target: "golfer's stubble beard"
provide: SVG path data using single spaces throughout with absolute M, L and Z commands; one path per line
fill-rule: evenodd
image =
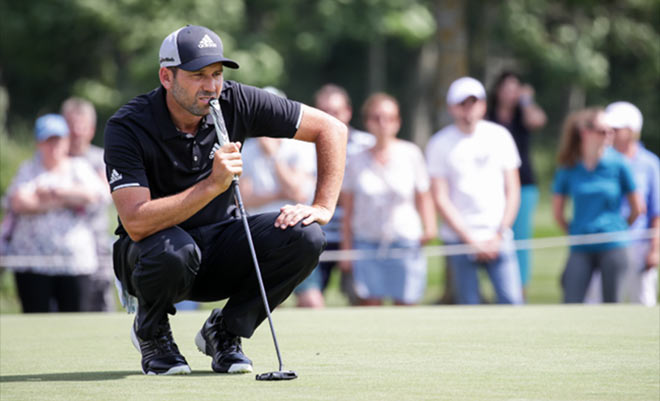
M 172 96 L 179 106 L 195 116 L 204 117 L 209 113 L 209 104 L 204 104 L 200 105 L 198 98 L 201 96 L 211 96 L 215 97 L 217 93 L 204 91 L 198 91 L 194 96 L 190 97 L 182 86 L 179 85 L 176 79 L 173 82 L 171 89 Z

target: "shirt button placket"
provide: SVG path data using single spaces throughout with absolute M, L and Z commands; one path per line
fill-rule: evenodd
M 193 140 L 192 148 L 193 170 L 198 170 L 200 169 L 201 159 L 201 151 L 199 146 L 196 140 Z

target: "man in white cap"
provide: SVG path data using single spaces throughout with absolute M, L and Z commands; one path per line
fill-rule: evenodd
M 477 270 L 481 265 L 486 268 L 496 293 L 496 302 L 506 304 L 522 304 L 522 288 L 511 228 L 516 216 L 519 204 L 520 190 L 518 171 L 520 160 L 515 144 L 509 132 L 502 126 L 483 120 L 486 113 L 486 93 L 482 84 L 474 78 L 464 77 L 452 82 L 447 94 L 447 105 L 455 122 L 433 135 L 427 146 L 426 155 L 432 186 L 434 201 L 444 220 L 440 235 L 446 244 L 467 244 L 472 248 L 472 253 L 448 256 L 448 260 L 457 302 L 463 304 L 476 304 L 481 302 Z
M 173 339 L 167 314 L 175 314 L 174 304 L 183 300 L 205 302 L 229 299 L 223 309 L 214 309 L 194 339 L 198 349 L 212 358 L 212 369 L 219 373 L 244 373 L 252 371 L 252 362 L 242 352 L 241 337 L 249 338 L 266 317 L 244 228 L 236 213 L 232 178 L 242 173 L 241 143 L 248 137 L 266 136 L 296 139 L 314 143 L 318 157 L 318 176 L 315 196 L 311 205 L 286 205 L 277 212 L 247 216 L 270 306 L 274 308 L 285 300 L 318 263 L 326 242 L 320 225 L 328 222 L 332 216 L 341 185 L 345 160 L 346 126 L 336 119 L 312 107 L 274 95 L 260 89 L 223 79 L 223 68 L 238 68 L 238 63 L 223 56 L 223 45 L 217 34 L 205 27 L 188 25 L 165 37 L 160 50 L 159 88 L 133 99 L 110 118 L 105 129 L 105 151 L 106 173 L 119 218 L 118 238 L 113 251 L 115 273 L 125 289 L 139 301 L 131 338 L 142 355 L 142 369 L 145 374 L 188 374 L 191 370 Z M 220 147 L 209 112 L 210 101 L 218 98 L 231 142 Z
M 640 139 L 643 122 L 642 114 L 636 106 L 628 102 L 620 101 L 608 105 L 605 111 L 607 122 L 614 131 L 613 145 L 615 149 L 624 155 L 630 163 L 638 190 L 646 206 L 646 212 L 641 214 L 630 227 L 631 230 L 641 230 L 652 229 L 656 232 L 651 239 L 635 241 L 632 246 L 630 254 L 632 259 L 623 279 L 621 299 L 650 306 L 654 306 L 657 302 L 658 266 L 660 255 L 660 237 L 658 233 L 660 225 L 660 162 L 657 156 L 645 148 Z M 622 206 L 622 213 L 627 216 L 630 208 L 626 200 Z

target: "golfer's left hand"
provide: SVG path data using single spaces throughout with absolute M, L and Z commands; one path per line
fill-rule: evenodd
M 321 206 L 315 205 L 313 206 L 301 204 L 297 204 L 295 205 L 285 205 L 280 209 L 280 213 L 275 222 L 275 227 L 283 229 L 293 226 L 302 221 L 302 225 L 308 225 L 314 222 L 317 222 L 322 225 L 326 224 L 332 216 L 331 211 Z

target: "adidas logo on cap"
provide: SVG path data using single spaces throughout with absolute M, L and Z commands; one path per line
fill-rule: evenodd
M 217 45 L 208 35 L 204 35 L 204 36 L 200 41 L 197 46 L 199 48 L 207 48 L 212 47 L 216 49 Z
M 192 25 L 188 25 L 171 33 L 164 39 L 159 52 L 160 67 L 177 67 L 187 71 L 196 71 L 214 63 L 221 63 L 225 67 L 236 69 L 240 66 L 233 60 L 224 57 L 222 41 L 218 35 L 206 27 Z

